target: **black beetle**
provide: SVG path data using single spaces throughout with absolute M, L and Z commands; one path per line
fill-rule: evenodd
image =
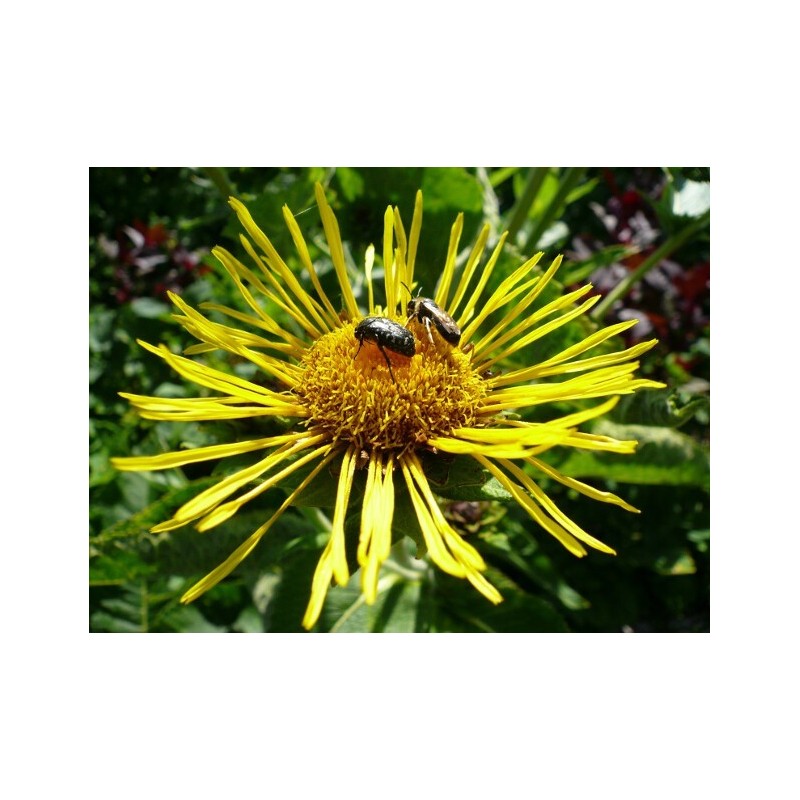
M 365 339 L 374 342 L 381 352 L 385 359 L 393 382 L 396 383 L 385 348 L 402 355 L 411 357 L 415 354 L 415 343 L 413 335 L 409 330 L 398 323 L 383 317 L 366 317 L 355 327 L 354 334 L 360 343 L 354 359 L 358 356 Z
M 461 332 L 458 326 L 451 316 L 437 305 L 432 299 L 420 297 L 410 299 L 407 305 L 408 320 L 415 318 L 424 325 L 427 331 L 429 340 L 433 343 L 430 327 L 432 322 L 444 340 L 455 347 L 459 344 L 461 337 Z

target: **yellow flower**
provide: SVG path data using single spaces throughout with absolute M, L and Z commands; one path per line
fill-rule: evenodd
M 145 418 L 170 421 L 215 420 L 269 416 L 295 419 L 294 427 L 279 435 L 158 455 L 113 459 L 121 470 L 157 470 L 260 451 L 263 459 L 220 480 L 178 509 L 172 518 L 151 530 L 166 532 L 192 522 L 203 532 L 230 518 L 245 504 L 297 471 L 304 476 L 277 510 L 222 563 L 183 594 L 182 602 L 191 602 L 231 573 L 257 545 L 282 513 L 325 468 L 339 475 L 330 535 L 315 572 L 303 625 L 309 630 L 318 620 L 331 580 L 342 586 L 350 580 L 344 524 L 356 470 L 367 470 L 356 554 L 366 603 L 377 600 L 379 572 L 391 549 L 396 484 L 406 487 L 431 561 L 446 573 L 466 579 L 493 604 L 503 599 L 483 574 L 486 566 L 478 551 L 447 522 L 424 471 L 421 457 L 425 452 L 472 456 L 539 525 L 577 556 L 584 556 L 587 546 L 609 553 L 615 552 L 565 516 L 531 476 L 545 476 L 595 500 L 637 511 L 620 498 L 562 474 L 538 457 L 556 446 L 627 454 L 637 443 L 579 431 L 580 425 L 609 411 L 621 395 L 662 384 L 634 377 L 638 357 L 656 344 L 654 340 L 612 353 L 586 354 L 635 323 L 630 321 L 604 328 L 540 363 L 496 375 L 494 365 L 587 312 L 599 298 L 588 297 L 589 285 L 545 303 L 539 299 L 560 265 L 560 256 L 544 271 L 537 268 L 541 253 L 526 261 L 488 293 L 487 286 L 504 245 L 505 234 L 480 268 L 490 232 L 485 225 L 461 270 L 455 268 L 464 215 L 453 226 L 446 260 L 433 301 L 450 316 L 443 317 L 428 303 L 412 320 L 400 312 L 414 287 L 414 268 L 422 221 L 422 195 L 418 192 L 408 237 L 397 208 L 386 210 L 383 241 L 383 307 L 375 303 L 374 247 L 367 248 L 365 262 L 367 313 L 359 307 L 348 277 L 338 223 L 318 184 L 316 197 L 341 296 L 341 310 L 323 290 L 299 226 L 287 206 L 282 211 L 313 292 L 301 283 L 239 200 L 229 201 L 249 237 L 240 237 L 254 267 L 246 266 L 220 246 L 213 252 L 237 286 L 251 313 L 211 304 L 203 307 L 247 326 L 250 330 L 214 322 L 172 294 L 178 320 L 199 342 L 185 351 L 190 356 L 218 349 L 252 362 L 275 388 L 268 388 L 141 341 L 141 345 L 165 361 L 184 378 L 215 393 L 209 397 L 174 399 L 123 394 Z M 519 413 L 536 406 L 604 398 L 581 411 L 534 422 L 521 419 Z M 297 324 L 293 331 L 279 326 L 265 310 L 260 298 L 279 308 Z

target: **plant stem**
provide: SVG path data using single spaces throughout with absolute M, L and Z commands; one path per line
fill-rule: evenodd
M 509 239 L 513 242 L 520 228 L 527 217 L 529 211 L 535 201 L 549 168 L 541 167 L 535 167 L 530 170 L 528 174 L 528 178 L 522 193 L 514 208 L 508 228 Z
M 535 249 L 542 236 L 559 212 L 569 192 L 579 183 L 587 168 L 570 167 L 565 169 L 561 178 L 558 190 L 547 207 L 522 248 L 524 252 L 529 252 Z
M 229 180 L 225 169 L 218 167 L 201 167 L 200 169 L 205 175 L 214 185 L 226 201 L 232 196 L 236 194 L 235 190 Z
M 612 289 L 590 314 L 593 319 L 600 320 L 612 305 L 619 299 L 627 294 L 633 286 L 651 269 L 684 244 L 708 224 L 709 214 L 707 212 L 688 224 L 680 231 L 667 240 L 644 260 L 637 269 L 630 273 Z

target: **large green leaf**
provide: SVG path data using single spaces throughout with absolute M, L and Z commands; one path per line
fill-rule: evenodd
M 636 439 L 639 443 L 636 453 L 628 456 L 575 450 L 558 466 L 565 474 L 575 477 L 601 477 L 626 483 L 670 485 L 691 485 L 708 488 L 710 480 L 708 450 L 691 437 L 671 428 L 637 425 L 622 425 L 603 420 L 594 427 L 593 432 L 623 440 Z
M 331 590 L 327 599 L 321 622 L 322 627 L 330 632 L 412 632 L 416 630 L 421 591 L 421 582 L 408 580 L 384 569 L 379 582 L 378 597 L 373 605 L 367 605 L 359 585 L 360 573 L 354 576 L 348 586 Z
M 509 500 L 511 496 L 490 473 L 481 467 L 479 463 L 469 456 L 435 456 L 427 454 L 423 458 L 423 465 L 426 476 L 434 492 L 441 497 L 453 500 L 479 501 L 484 500 Z

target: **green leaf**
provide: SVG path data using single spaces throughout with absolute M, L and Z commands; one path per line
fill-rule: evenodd
M 490 632 L 512 633 L 541 632 L 567 632 L 568 628 L 564 619 L 548 602 L 540 598 L 529 595 L 518 594 L 508 598 L 496 606 L 492 606 L 481 613 L 480 620 L 484 629 Z
M 690 552 L 684 548 L 666 553 L 660 555 L 656 560 L 654 566 L 655 570 L 658 574 L 675 576 L 680 575 L 689 575 L 693 574 L 697 571 L 695 562 Z
M 708 451 L 694 439 L 671 428 L 637 425 L 623 425 L 604 420 L 594 425 L 593 432 L 623 440 L 636 439 L 639 443 L 636 453 L 628 456 L 613 454 L 574 450 L 559 467 L 565 474 L 575 477 L 600 477 L 626 483 L 669 485 L 693 485 L 708 489 L 710 480 Z
M 297 506 L 320 508 L 334 508 L 338 490 L 341 459 L 337 458 L 321 470 L 310 483 L 294 500 L 292 505 Z M 288 494 L 296 489 L 317 465 L 319 461 L 313 461 L 285 477 L 277 486 Z M 362 496 L 366 475 L 365 471 L 356 470 L 350 496 L 350 504 L 354 506 Z
M 489 176 L 491 186 L 495 188 L 497 187 L 522 169 L 519 167 L 504 167 L 492 170 Z
M 504 600 L 495 606 L 477 593 L 467 581 L 435 572 L 436 594 L 426 612 L 432 616 L 431 627 L 440 631 L 467 632 L 566 632 L 569 628 L 560 613 L 547 601 L 537 596 L 523 592 L 515 585 L 490 569 L 487 577 L 499 588 Z
M 423 459 L 423 468 L 434 492 L 441 497 L 453 500 L 509 500 L 511 496 L 488 471 L 484 469 L 470 456 L 458 456 L 452 457 L 425 455 Z
M 395 483 L 395 505 L 392 525 L 393 531 L 393 538 L 398 539 L 405 536 L 412 540 L 416 546 L 416 558 L 422 558 L 427 552 L 427 547 L 418 520 L 416 512 L 408 493 L 406 486 Z
M 373 605 L 367 605 L 360 588 L 360 572 L 355 574 L 348 585 L 330 590 L 320 621 L 320 627 L 331 632 L 386 632 L 403 633 L 414 632 L 417 628 L 417 616 L 421 593 L 421 581 L 412 581 L 390 572 L 384 567 L 379 582 L 378 597 Z
M 442 168 L 429 168 L 424 171 L 422 186 L 425 211 L 433 213 L 444 210 L 457 209 L 464 212 L 481 213 L 483 206 L 483 194 L 478 179 L 464 169 Z
M 347 202 L 352 202 L 362 195 L 364 191 L 364 180 L 358 170 L 352 168 L 340 167 L 336 169 L 335 176 L 341 187 L 343 197 Z
M 613 420 L 620 423 L 677 428 L 694 418 L 696 414 L 709 408 L 709 398 L 704 395 L 693 395 L 665 390 L 654 390 L 624 396 L 610 415 Z
M 218 481 L 217 477 L 206 477 L 191 482 L 175 490 L 168 492 L 161 498 L 128 519 L 116 523 L 105 529 L 97 536 L 89 540 L 98 547 L 114 540 L 138 536 L 158 523 L 169 519 L 176 510 L 187 501 Z
M 559 279 L 567 286 L 585 281 L 592 273 L 601 268 L 617 262 L 638 252 L 638 248 L 627 245 L 611 245 L 595 252 L 588 258 L 577 262 L 566 262 L 559 272 Z
M 565 201 L 565 205 L 569 205 L 579 200 L 583 197 L 591 193 L 599 183 L 599 178 L 593 178 L 584 182 L 580 183 L 568 193 Z

